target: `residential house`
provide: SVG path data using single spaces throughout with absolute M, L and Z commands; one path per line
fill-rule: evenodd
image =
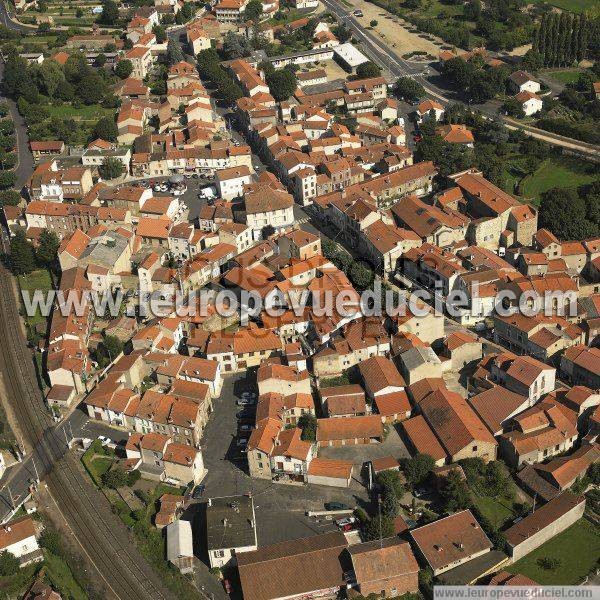
M 255 510 L 253 498 L 249 495 L 241 495 L 213 498 L 209 498 L 206 509 L 206 545 L 211 568 L 222 568 L 236 564 L 239 555 L 256 550 L 258 546 L 257 539 Z

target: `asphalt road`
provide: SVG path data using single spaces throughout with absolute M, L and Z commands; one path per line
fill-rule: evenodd
M 33 29 L 22 24 L 16 22 L 11 19 L 11 15 L 8 13 L 7 6 L 6 2 L 0 2 L 0 23 L 9 29 L 14 31 L 25 32 L 31 32 Z
M 392 49 L 377 38 L 360 23 L 339 0 L 323 0 L 324 5 L 341 22 L 350 28 L 353 34 L 363 45 L 368 54 L 395 77 L 401 77 L 408 76 L 420 83 L 428 94 L 443 104 L 456 103 L 468 104 L 465 97 L 461 90 L 449 84 L 431 64 L 424 75 L 425 65 L 412 63 L 403 59 Z M 500 119 L 508 128 L 519 129 L 530 136 L 570 150 L 575 150 L 589 156 L 600 157 L 600 147 L 557 135 L 526 125 L 516 122 L 498 114 L 501 103 L 497 100 L 491 100 L 483 104 L 469 104 L 474 109 L 493 119 Z
M 10 114 L 15 127 L 15 133 L 18 155 L 18 162 L 15 169 L 16 179 L 15 187 L 20 191 L 25 186 L 34 168 L 34 161 L 30 149 L 27 128 L 23 119 L 19 113 L 13 100 L 0 96 L 0 101 L 7 102 L 10 110 Z M 4 77 L 4 61 L 0 59 L 0 82 Z M 0 3 L 0 18 L 3 13 L 1 12 L 6 10 L 3 3 Z

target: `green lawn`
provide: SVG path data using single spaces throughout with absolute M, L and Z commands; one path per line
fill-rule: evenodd
M 560 82 L 565 84 L 572 83 L 578 81 L 579 75 L 584 71 L 580 69 L 570 69 L 568 70 L 548 71 L 544 73 L 553 79 Z
M 560 161 L 552 159 L 545 160 L 534 173 L 526 177 L 522 182 L 520 188 L 520 192 L 522 196 L 533 204 L 538 204 L 542 193 L 554 187 L 565 188 L 573 188 L 595 180 L 599 177 L 590 173 L 586 173 L 581 163 L 575 160 L 562 157 Z
M 523 574 L 543 585 L 572 585 L 577 583 L 595 566 L 600 555 L 600 530 L 586 519 L 580 519 L 579 521 L 557 536 L 551 539 L 536 550 L 507 568 L 510 572 Z M 536 562 L 541 558 L 553 558 L 561 560 L 561 564 L 555 570 L 547 570 L 540 567 Z
M 55 589 L 59 590 L 63 597 L 67 597 L 74 600 L 84 600 L 88 597 L 86 593 L 76 581 L 71 570 L 66 562 L 60 558 L 55 556 L 49 552 L 46 552 L 44 563 L 46 577 Z
M 113 454 L 108 450 L 104 448 L 99 440 L 95 440 L 82 456 L 81 460 L 86 469 L 91 477 L 99 487 L 101 484 L 101 478 L 103 474 L 107 472 L 114 461 Z
M 49 106 L 45 107 L 49 112 L 51 117 L 55 117 L 63 119 L 71 118 L 80 121 L 95 121 L 104 116 L 111 116 L 115 113 L 114 109 L 107 109 L 97 105 L 84 106 L 77 108 L 76 108 L 66 104 L 58 106 Z
M 564 10 L 576 13 L 582 13 L 597 6 L 597 0 L 536 0 L 537 3 L 546 3 Z
M 52 287 L 52 283 L 49 272 L 43 269 L 33 271 L 33 272 L 27 275 L 19 276 L 18 281 L 21 291 L 28 291 L 31 298 L 37 289 L 47 293 Z M 26 320 L 30 325 L 35 326 L 38 322 L 43 322 L 46 318 L 37 309 L 35 315 L 26 316 Z
M 496 527 L 500 529 L 507 521 L 515 517 L 512 501 L 504 498 L 497 499 L 488 497 L 476 497 L 474 501 L 477 507 L 486 518 Z

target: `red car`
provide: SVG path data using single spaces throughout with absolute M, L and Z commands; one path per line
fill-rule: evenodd
M 231 594 L 231 584 L 229 580 L 227 579 L 223 579 L 222 582 L 224 588 L 227 594 Z
M 422 135 L 415 135 L 413 138 L 414 141 L 417 142 L 421 141 L 422 139 Z

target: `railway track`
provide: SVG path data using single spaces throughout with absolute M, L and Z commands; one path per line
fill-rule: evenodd
M 24 433 L 31 445 L 38 460 L 38 470 L 40 477 L 46 476 L 48 487 L 62 514 L 84 550 L 96 567 L 108 589 L 118 598 L 125 600 L 141 598 L 166 599 L 172 597 L 134 546 L 134 542 L 123 523 L 113 514 L 106 498 L 88 481 L 78 461 L 69 453 L 66 439 L 57 429 L 48 412 L 37 384 L 37 379 L 19 322 L 19 318 L 13 292 L 11 276 L 5 269 L 0 269 L 0 335 L 4 342 L 4 347 L 0 353 L 0 366 L 9 398 Z

